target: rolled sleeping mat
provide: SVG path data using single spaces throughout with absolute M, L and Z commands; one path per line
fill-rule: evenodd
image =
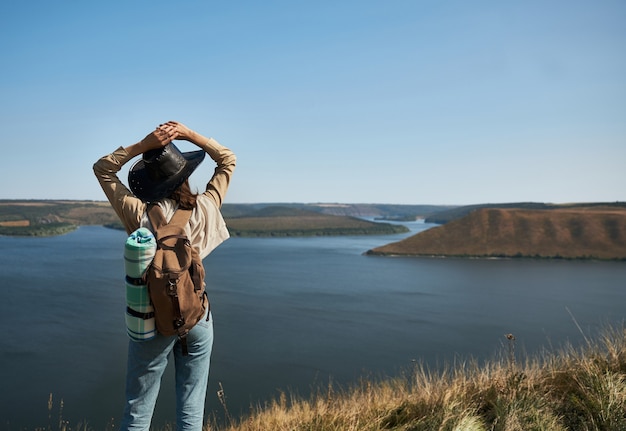
M 157 334 L 153 309 L 150 299 L 147 286 L 142 278 L 153 259 L 156 249 L 156 239 L 150 230 L 146 228 L 139 228 L 128 236 L 125 244 L 124 255 L 126 278 L 126 299 L 127 307 L 125 316 L 127 332 L 132 341 L 144 341 L 154 338 Z

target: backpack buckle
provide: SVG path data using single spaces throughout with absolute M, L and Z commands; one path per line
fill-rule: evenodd
M 181 327 L 185 324 L 185 319 L 181 317 L 174 319 L 173 324 L 174 328 L 177 329 Z
M 177 282 L 178 280 L 174 278 L 169 278 L 171 279 L 168 279 L 167 289 L 167 293 L 168 295 L 173 297 L 177 297 Z

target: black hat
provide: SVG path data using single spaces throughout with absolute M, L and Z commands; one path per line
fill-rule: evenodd
M 133 193 L 144 202 L 151 202 L 160 200 L 167 197 L 185 181 L 203 160 L 206 154 L 203 150 L 181 153 L 175 144 L 171 143 L 161 148 L 147 151 L 143 154 L 142 159 L 136 162 L 129 171 L 128 178 L 130 188 Z

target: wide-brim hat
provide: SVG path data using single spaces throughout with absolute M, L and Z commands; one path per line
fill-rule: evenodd
M 151 202 L 160 200 L 171 195 L 192 173 L 203 160 L 206 154 L 203 150 L 181 153 L 175 144 L 171 143 L 161 148 L 146 151 L 140 160 L 135 163 L 129 170 L 128 178 L 129 186 L 133 194 L 145 202 Z

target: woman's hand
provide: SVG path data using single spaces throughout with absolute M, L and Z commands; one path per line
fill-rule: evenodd
M 166 127 L 163 125 L 161 125 L 154 130 L 154 131 L 150 133 L 140 142 L 142 147 L 142 152 L 163 147 L 172 142 L 175 138 L 175 133 L 171 127 Z
M 183 124 L 175 121 L 169 121 L 165 123 L 158 126 L 157 130 L 161 130 L 168 134 L 174 140 L 182 140 L 191 141 L 193 140 L 194 132 Z
M 139 142 L 130 146 L 126 147 L 126 150 L 131 157 L 135 157 L 135 156 L 150 150 L 164 147 L 174 140 L 186 140 L 198 145 L 199 140 L 201 136 L 181 123 L 173 121 L 168 121 L 168 122 L 161 124 L 152 132 Z

